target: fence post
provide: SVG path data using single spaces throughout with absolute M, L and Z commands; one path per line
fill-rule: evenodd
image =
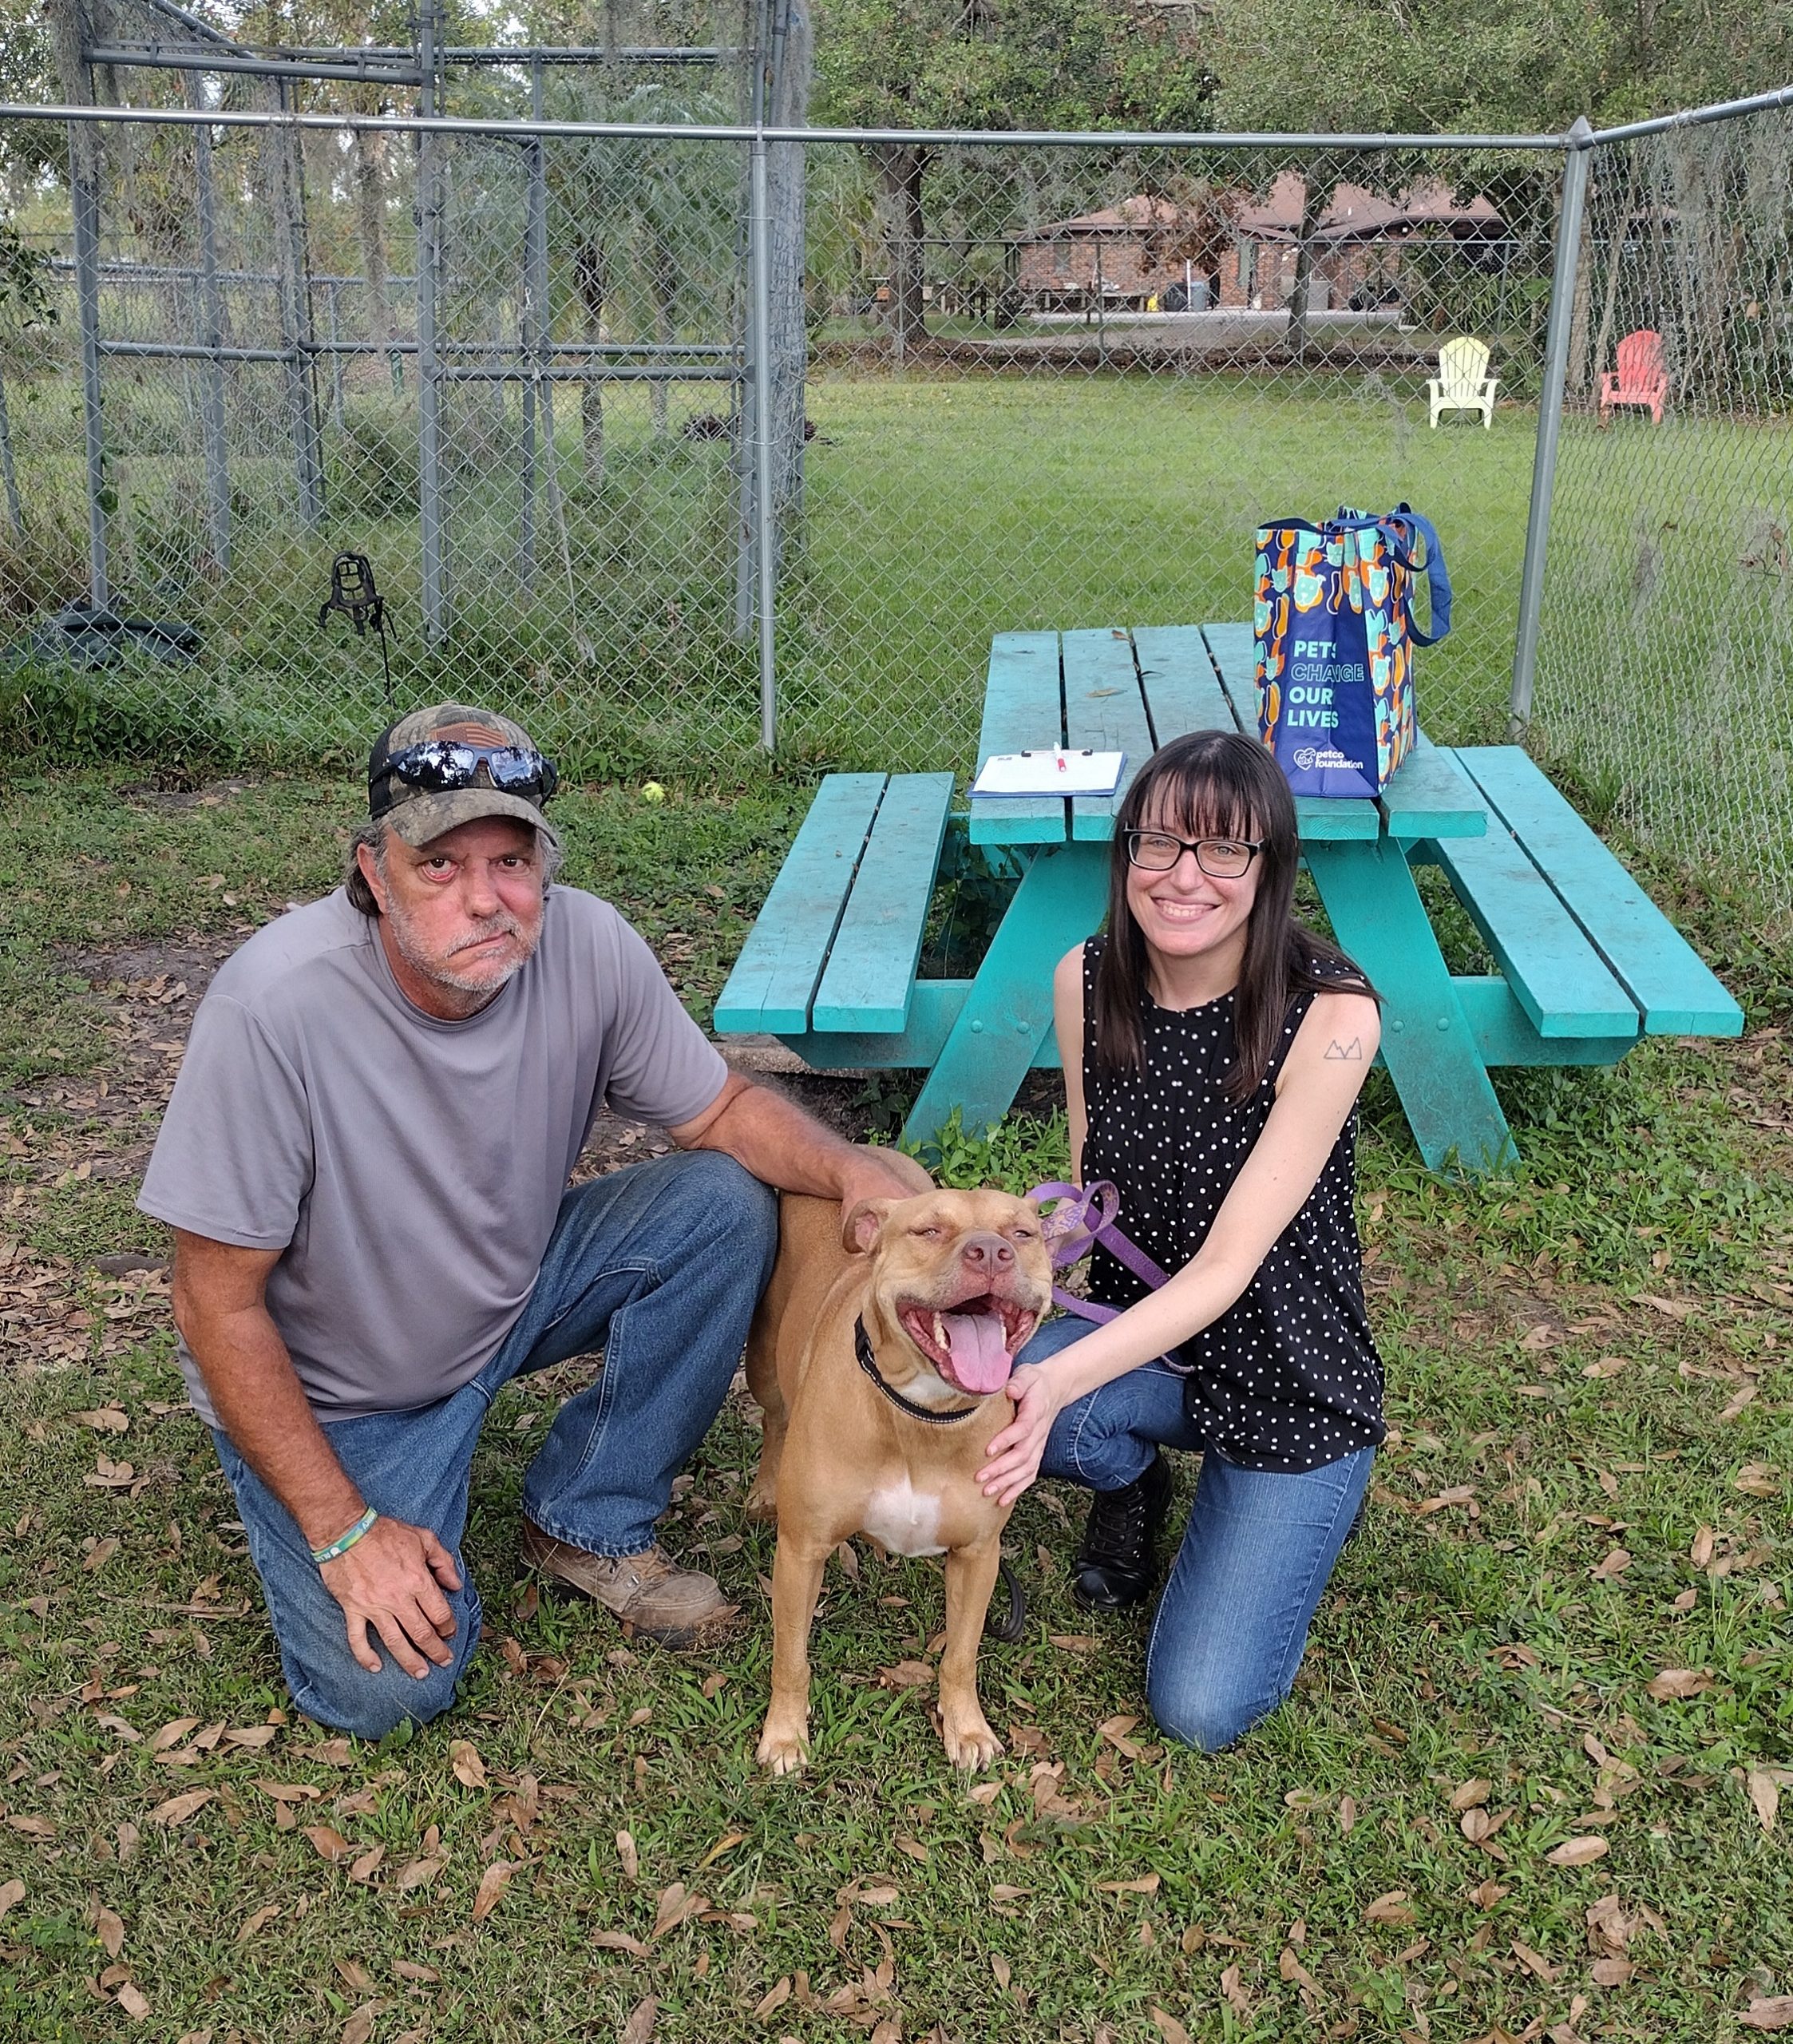
M 201 124 L 193 129 L 197 209 L 201 270 L 199 343 L 214 351 L 201 370 L 201 413 L 212 559 L 220 572 L 229 568 L 232 538 L 224 363 L 217 352 L 224 341 L 223 311 L 217 263 L 216 192 L 209 129 Z M 187 98 L 196 112 L 204 109 L 198 73 L 184 73 Z
M 1518 626 L 1510 704 L 1509 737 L 1516 743 L 1530 723 L 1550 525 L 1573 311 L 1576 276 L 1593 132 L 1585 117 L 1580 117 L 1569 131 L 1565 161 L 1534 456 L 1534 473 L 1522 564 Z
M 330 378 L 332 422 L 339 435 L 346 431 L 344 402 L 344 362 L 341 347 L 340 283 L 333 278 L 327 286 L 327 301 L 331 355 L 331 374 Z
M 445 630 L 440 457 L 440 391 L 437 352 L 436 313 L 441 217 L 438 137 L 426 129 L 418 136 L 418 189 L 416 272 L 418 362 L 420 545 L 423 636 L 431 647 L 440 643 Z M 437 113 L 440 69 L 438 0 L 425 0 L 419 15 L 422 79 L 419 109 L 426 119 Z
M 0 377 L 0 480 L 3 480 L 9 523 L 16 540 L 24 542 L 26 534 L 14 456 L 3 375 Z
M 108 525 L 99 340 L 100 314 L 98 169 L 104 145 L 104 130 L 98 124 L 75 120 L 69 124 L 69 181 L 81 368 L 89 542 L 89 604 L 96 611 L 110 607 Z M 85 53 L 93 40 L 86 6 L 76 0 L 73 5 L 50 11 L 58 73 L 71 105 L 95 105 L 93 69 Z
M 750 341 L 754 395 L 753 432 L 754 553 L 757 573 L 762 745 L 769 754 L 776 750 L 777 706 L 774 618 L 775 593 L 775 518 L 772 499 L 774 421 L 770 341 L 770 222 L 766 141 L 762 132 L 753 138 L 750 158 Z
M 525 260 L 520 339 L 528 373 L 523 386 L 523 438 L 519 536 L 519 579 L 525 592 L 533 595 L 536 569 L 536 475 L 539 398 L 542 390 L 547 341 L 548 239 L 544 141 L 538 133 L 528 140 L 528 182 L 525 229 Z M 531 117 L 537 122 L 544 117 L 544 83 L 542 61 L 538 55 L 531 59 Z M 554 459 L 551 430 L 546 458 Z
M 312 339 L 303 212 L 303 163 L 300 130 L 283 122 L 268 137 L 278 271 L 280 277 L 282 343 L 287 357 L 285 373 L 294 443 L 299 508 L 303 525 L 315 531 L 323 521 L 322 462 L 311 387 Z M 293 111 L 289 82 L 282 77 L 272 81 L 275 107 L 283 115 Z

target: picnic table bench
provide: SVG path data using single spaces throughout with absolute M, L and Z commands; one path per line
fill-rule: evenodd
M 1302 856 L 1340 943 L 1369 975 L 1384 1000 L 1381 1054 L 1427 1165 L 1488 1171 L 1514 1155 L 1514 1143 L 1488 1075 L 1494 1066 L 1617 1063 L 1644 1035 L 1738 1036 L 1742 1011 L 1641 887 L 1520 747 L 1435 746 L 1423 737 L 1378 800 L 1297 799 Z M 968 838 L 996 868 L 1020 871 L 982 963 L 970 979 L 917 975 L 952 807 L 952 774 L 833 774 L 824 780 L 718 1002 L 718 1033 L 770 1032 L 820 1068 L 925 1068 L 928 1073 L 904 1131 L 906 1140 L 931 1140 L 957 1107 L 968 1129 L 999 1119 L 1031 1067 L 1057 1065 L 1051 980 L 1057 959 L 1098 927 L 1105 913 L 1108 848 L 1122 796 L 972 803 Z M 1248 624 L 999 633 L 990 652 L 979 757 L 1055 743 L 1126 751 L 1130 775 L 1164 741 L 1196 729 L 1257 730 L 1254 649 Z M 1411 869 L 1439 866 L 1498 970 L 1451 973 Z

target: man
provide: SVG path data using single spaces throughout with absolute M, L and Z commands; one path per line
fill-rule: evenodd
M 522 1552 L 545 1577 L 597 1599 L 636 1634 L 683 1647 L 716 1637 L 734 1614 L 709 1576 L 676 1568 L 653 1538 L 673 1480 L 720 1408 L 777 1246 L 776 1186 L 853 1201 L 907 1190 L 873 1154 L 841 1143 L 789 1102 L 732 1074 L 682 1007 L 643 941 L 608 903 L 552 882 L 560 843 L 542 814 L 556 773 L 518 726 L 481 710 L 447 703 L 402 718 L 377 741 L 369 762 L 370 812 L 343 888 L 266 926 L 224 964 L 200 1006 L 139 1203 L 176 1230 L 174 1308 L 183 1372 L 236 1493 L 295 1701 L 309 1716 L 370 1737 L 445 1710 L 478 1634 L 481 1607 L 461 1558 L 472 1454 L 491 1400 L 510 1377 L 602 1349 L 595 1380 L 563 1404 L 524 1481 Z M 590 1123 L 604 1103 L 667 1127 L 680 1153 L 567 1188 Z

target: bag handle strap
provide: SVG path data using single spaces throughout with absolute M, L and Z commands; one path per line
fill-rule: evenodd
M 1423 632 L 1409 616 L 1408 628 L 1415 645 L 1433 646 L 1447 636 L 1451 628 L 1452 590 L 1440 542 L 1432 522 L 1403 502 L 1379 523 L 1398 561 L 1411 573 L 1419 572 L 1414 558 L 1414 541 L 1403 529 L 1410 527 L 1424 550 L 1426 573 L 1429 591 L 1431 632 Z

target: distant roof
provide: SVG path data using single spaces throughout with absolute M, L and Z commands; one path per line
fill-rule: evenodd
M 1392 198 L 1347 182 L 1339 184 L 1317 225 L 1316 239 L 1333 242 L 1371 240 L 1406 234 L 1423 226 L 1443 226 L 1456 235 L 1494 236 L 1503 232 L 1505 223 L 1498 209 L 1483 196 L 1459 203 L 1439 180 L 1421 180 Z M 1304 196 L 1304 182 L 1298 172 L 1286 171 L 1277 176 L 1267 200 L 1244 208 L 1236 223 L 1241 232 L 1260 240 L 1294 241 L 1299 235 Z
M 1045 238 L 1063 234 L 1133 232 L 1154 228 L 1175 229 L 1195 224 L 1197 216 L 1170 201 L 1139 193 L 1121 201 L 1113 207 L 1047 224 L 1035 230 L 1035 238 Z
M 1336 243 L 1403 236 L 1419 228 L 1443 226 L 1457 236 L 1494 236 L 1504 231 L 1506 223 L 1495 207 L 1483 196 L 1459 203 L 1439 180 L 1421 180 L 1396 197 L 1388 197 L 1350 183 L 1339 184 L 1318 224 L 1316 239 Z M 1197 228 L 1204 216 L 1164 199 L 1136 193 L 1111 207 L 1041 226 L 1027 240 L 1039 240 L 1077 236 L 1110 236 Z M 1244 207 L 1235 218 L 1237 231 L 1256 240 L 1292 242 L 1298 237 L 1304 196 L 1304 181 L 1297 172 L 1286 171 L 1276 178 L 1267 200 Z

